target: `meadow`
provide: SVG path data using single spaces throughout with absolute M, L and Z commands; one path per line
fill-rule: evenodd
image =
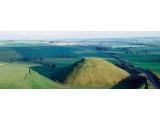
M 118 55 L 125 59 L 129 62 L 138 67 L 143 68 L 147 70 L 150 70 L 154 72 L 158 75 L 160 76 L 160 48 L 156 47 L 158 48 L 152 47 L 146 47 L 142 48 L 143 47 L 139 48 L 132 48 L 129 50 L 133 52 L 127 53 L 125 52 L 127 51 L 124 51 Z
M 20 62 L 6 63 L 2 62 L 0 68 L 0 88 L 63 88 L 65 87 L 61 85 L 53 81 L 52 81 L 48 78 L 43 76 L 36 71 L 34 71 L 31 67 L 37 67 L 42 65 L 32 63 Z M 29 71 L 30 67 L 31 68 L 30 73 Z M 47 72 L 48 74 L 48 71 Z
M 102 58 L 114 64 L 116 64 L 119 62 L 111 55 L 115 54 L 119 56 L 127 61 L 133 65 L 137 67 L 153 71 L 156 75 L 160 76 L 160 48 L 152 46 L 141 46 L 137 47 L 137 46 L 131 44 L 127 46 L 126 43 L 120 47 L 115 47 L 118 46 L 115 41 L 114 44 L 116 45 L 106 46 L 108 47 L 103 46 L 102 48 L 98 47 L 101 46 L 101 42 L 96 45 L 88 45 L 82 46 L 84 45 L 68 46 L 57 46 L 53 45 L 43 44 L 41 43 L 47 43 L 43 41 L 33 42 L 26 43 L 28 41 L 22 42 L 11 42 L 7 41 L 7 42 L 4 41 L 0 43 L 0 88 L 58 88 L 68 88 L 63 83 L 63 79 L 67 68 L 84 58 L 90 58 L 95 57 Z

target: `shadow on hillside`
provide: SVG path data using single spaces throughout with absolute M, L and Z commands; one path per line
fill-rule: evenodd
M 147 83 L 146 84 L 147 81 L 144 77 L 136 75 L 132 76 L 130 76 L 127 78 L 119 82 L 119 83 L 112 87 L 112 89 L 136 89 L 141 88 L 144 84 L 145 86 L 146 88 L 147 86 L 146 87 Z
M 65 80 L 65 79 L 71 68 L 72 67 L 64 67 L 62 68 L 56 68 L 53 74 L 52 78 L 57 81 L 63 84 L 64 84 Z

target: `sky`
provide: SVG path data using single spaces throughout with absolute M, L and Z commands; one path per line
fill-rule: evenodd
M 0 31 L 0 40 L 43 40 L 66 39 L 71 39 L 88 38 L 113 38 L 136 37 L 160 37 L 160 31 L 145 31 L 147 32 L 141 31 L 131 31 L 133 32 L 125 31 L 122 32 L 118 31 L 109 31 L 111 32 L 103 31 L 47 31 L 49 32 L 45 31 Z

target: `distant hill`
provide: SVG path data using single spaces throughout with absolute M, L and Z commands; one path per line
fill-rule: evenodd
M 74 64 L 70 70 L 70 71 L 67 75 L 65 79 L 65 84 L 69 86 L 83 88 L 109 88 L 116 84 L 122 80 L 128 77 L 129 75 L 129 73 L 128 73 L 124 70 L 103 59 L 97 58 L 87 58 L 83 59 Z

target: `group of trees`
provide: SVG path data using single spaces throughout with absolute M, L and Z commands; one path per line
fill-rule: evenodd
M 53 67 L 57 67 L 56 66 L 54 63 L 46 62 L 43 57 L 24 57 L 20 60 L 25 61 L 33 61 L 37 63 L 49 66 Z
M 96 50 L 104 50 L 105 51 L 110 49 L 102 46 L 96 46 L 96 48 L 95 46 Z
M 150 61 L 154 62 L 160 62 L 160 58 L 155 58 Z
M 43 60 L 43 57 L 35 57 L 33 56 L 31 57 L 26 56 L 24 57 L 20 60 L 27 61 L 39 60 Z
M 40 57 L 32 56 L 26 56 L 24 57 L 20 60 L 25 61 L 43 61 L 44 59 L 44 57 Z M 73 56 L 67 55 L 56 55 L 58 56 L 53 56 L 53 58 L 73 58 Z

